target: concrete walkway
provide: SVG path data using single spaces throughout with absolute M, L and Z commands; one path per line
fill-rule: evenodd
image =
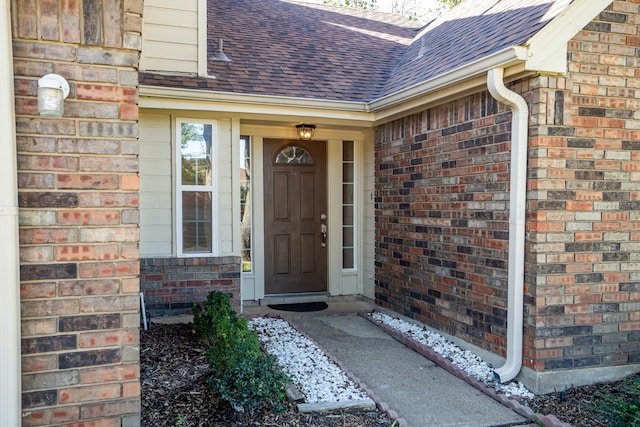
M 378 401 L 385 403 L 412 427 L 455 426 L 483 427 L 510 426 L 536 426 L 518 414 L 442 368 L 397 341 L 377 326 L 357 315 L 356 311 L 365 310 L 368 303 L 361 301 L 330 303 L 328 310 L 312 313 L 295 313 L 269 310 L 265 307 L 253 307 L 245 310 L 245 315 L 270 313 L 276 313 L 286 318 L 340 362 L 376 395 Z
M 413 427 L 444 426 L 500 426 L 529 424 L 527 420 L 483 393 L 392 338 L 378 327 L 355 314 L 315 317 L 295 317 L 290 320 L 329 353 L 339 360 L 386 403 Z

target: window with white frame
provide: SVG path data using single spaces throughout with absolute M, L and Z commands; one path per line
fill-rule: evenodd
M 215 254 L 217 247 L 215 197 L 216 193 L 215 164 L 215 148 L 216 122 L 210 121 L 188 120 L 177 119 L 176 124 L 176 157 L 177 161 L 176 184 L 177 249 L 179 256 L 206 256 Z

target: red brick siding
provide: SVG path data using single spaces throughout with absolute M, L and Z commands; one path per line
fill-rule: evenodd
M 146 311 L 151 318 L 165 316 L 190 315 L 194 304 L 203 302 L 211 291 L 215 290 L 230 294 L 233 306 L 239 313 L 241 301 L 240 289 L 241 285 L 240 257 L 215 257 L 213 258 L 150 258 L 141 260 L 140 286 L 144 294 Z
M 137 71 L 140 41 L 142 0 L 102 1 L 41 0 L 12 2 L 12 9 L 20 220 L 20 259 L 22 314 L 23 425 L 133 425 L 139 422 L 139 264 L 138 246 Z M 37 112 L 37 80 L 47 73 L 58 73 L 68 80 L 72 90 L 65 103 L 65 116 L 60 119 L 41 119 Z
M 637 263 L 640 257 L 640 125 L 638 89 L 640 85 L 639 59 L 640 7 L 637 1 L 616 1 L 569 43 L 569 73 L 565 79 L 538 79 L 539 91 L 532 109 L 534 126 L 530 142 L 530 167 L 529 194 L 527 280 L 531 304 L 526 320 L 525 365 L 546 370 L 640 363 L 640 275 Z
M 449 103 L 383 126 L 377 133 L 376 156 L 376 299 L 379 304 L 399 311 L 406 315 L 499 353 L 503 352 L 506 318 L 507 245 L 508 241 L 508 171 L 510 128 L 510 113 L 484 92 L 456 102 Z
M 638 90 L 640 78 L 638 67 L 639 3 L 617 1 L 570 42 L 569 73 L 566 78 L 536 77 L 509 85 L 526 99 L 530 106 L 526 244 L 524 365 L 537 370 L 576 368 L 640 362 L 640 275 L 636 264 L 640 256 L 640 215 Z M 376 302 L 501 355 L 505 353 L 509 188 L 510 112 L 482 92 L 393 122 L 376 129 Z

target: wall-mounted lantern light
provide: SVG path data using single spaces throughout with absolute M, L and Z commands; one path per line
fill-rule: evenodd
M 296 124 L 297 133 L 300 139 L 303 140 L 309 140 L 312 138 L 314 131 L 316 128 L 316 126 L 312 124 L 298 124 L 297 126 Z
M 47 74 L 38 80 L 38 111 L 40 116 L 50 118 L 61 118 L 64 111 L 64 100 L 69 94 L 70 90 L 68 82 L 61 76 L 57 74 Z

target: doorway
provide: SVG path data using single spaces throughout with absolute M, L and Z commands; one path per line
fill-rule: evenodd
M 263 155 L 264 175 L 265 262 L 265 295 L 296 293 L 323 292 L 327 291 L 327 232 L 328 228 L 327 207 L 327 146 L 325 141 L 309 141 L 265 139 Z

